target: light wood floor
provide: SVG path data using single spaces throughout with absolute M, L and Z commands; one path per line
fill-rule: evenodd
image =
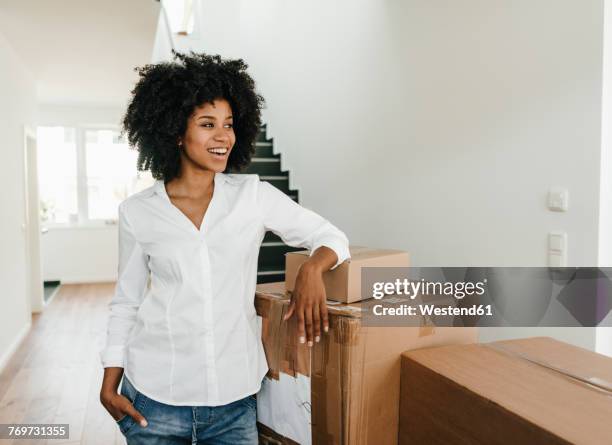
M 107 445 L 126 444 L 114 420 L 99 403 L 99 393 L 103 372 L 98 353 L 104 346 L 109 303 L 114 290 L 114 283 L 79 285 L 62 285 L 58 293 L 42 313 L 33 315 L 31 330 L 0 375 L 0 423 L 68 423 L 70 436 L 68 440 L 0 440 L 0 443 L 29 444 L 94 444 Z

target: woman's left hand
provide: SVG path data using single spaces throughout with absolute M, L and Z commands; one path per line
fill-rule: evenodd
M 321 335 L 321 328 L 324 332 L 328 332 L 329 327 L 328 314 L 326 302 L 326 292 L 322 277 L 323 271 L 321 267 L 314 262 L 307 262 L 303 264 L 298 273 L 288 310 L 283 319 L 287 320 L 295 313 L 298 323 L 298 334 L 300 343 L 307 341 L 308 346 L 312 347 L 314 341 L 319 343 Z

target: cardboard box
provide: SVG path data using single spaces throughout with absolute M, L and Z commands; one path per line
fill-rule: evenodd
M 333 270 L 327 271 L 323 275 L 327 298 L 339 302 L 350 303 L 362 300 L 361 289 L 361 267 L 409 267 L 410 263 L 408 253 L 400 250 L 380 249 L 356 246 L 350 246 L 351 259 L 339 265 Z M 297 275 L 301 266 L 310 257 L 310 251 L 288 252 L 285 257 L 286 262 L 285 273 L 285 290 L 293 291 Z
M 361 309 L 359 303 L 347 304 L 328 302 L 330 329 L 312 348 L 298 342 L 295 316 L 286 322 L 281 321 L 289 302 L 283 283 L 258 285 L 255 302 L 258 315 L 262 317 L 262 337 L 270 370 L 258 395 L 258 419 L 268 438 L 275 432 L 278 443 L 291 443 L 327 445 L 396 444 L 398 435 L 400 368 L 400 356 L 404 350 L 447 344 L 459 344 L 476 342 L 477 328 L 439 328 L 430 326 L 405 328 L 377 328 L 361 326 Z
M 527 338 L 483 344 L 448 346 L 407 352 L 402 355 L 400 444 L 481 444 L 485 445 L 508 444 L 552 445 L 559 444 L 612 444 L 612 372 L 612 359 L 547 337 Z

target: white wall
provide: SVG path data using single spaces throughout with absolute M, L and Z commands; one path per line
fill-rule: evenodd
M 117 277 L 118 235 L 116 226 L 103 226 L 99 227 L 51 228 L 48 233 L 42 236 L 41 244 L 43 279 L 51 281 L 58 280 L 64 283 L 86 283 L 115 281 Z
M 93 104 L 57 104 L 45 103 L 39 105 L 39 125 L 44 126 L 72 126 L 105 125 L 112 125 L 119 126 L 123 117 L 123 113 L 127 105 L 127 98 L 124 103 L 119 103 L 115 106 Z
M 603 0 L 566 1 L 550 0 L 407 0 L 403 1 L 353 0 L 296 2 L 231 0 L 223 3 L 201 0 L 203 38 L 198 48 L 232 57 L 241 56 L 247 61 L 269 108 L 264 112 L 277 150 L 283 153 L 283 166 L 291 170 L 292 184 L 300 189 L 302 203 L 321 213 L 346 231 L 352 243 L 405 249 L 411 252 L 414 266 L 546 266 L 547 233 L 556 229 L 568 232 L 569 266 L 592 266 L 598 263 L 603 47 Z M 593 349 L 596 338 L 595 329 L 514 330 L 483 330 L 482 340 L 528 335 L 551 335 Z M 547 188 L 558 184 L 569 188 L 571 209 L 566 213 L 552 213 L 545 208 Z
M 24 124 L 35 127 L 36 111 L 35 84 L 32 77 L 3 35 L 0 32 L 0 96 L 3 105 L 0 109 L 0 163 L 2 170 L 0 177 L 0 216 L 0 279 L 3 287 L 0 299 L 0 369 L 31 324 L 30 304 L 26 291 L 25 235 L 22 229 L 25 214 L 24 189 Z

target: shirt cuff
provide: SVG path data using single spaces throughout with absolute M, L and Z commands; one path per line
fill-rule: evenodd
M 333 270 L 345 261 L 350 259 L 350 253 L 349 248 L 347 244 L 337 240 L 329 240 L 325 240 L 318 243 L 312 248 L 310 252 L 311 257 L 317 249 L 322 246 L 328 247 L 334 251 L 337 255 L 338 259 L 335 265 L 330 268 L 330 270 Z
M 112 367 L 117 367 L 124 368 L 124 356 L 125 346 L 110 346 L 100 352 L 100 358 L 103 368 Z

